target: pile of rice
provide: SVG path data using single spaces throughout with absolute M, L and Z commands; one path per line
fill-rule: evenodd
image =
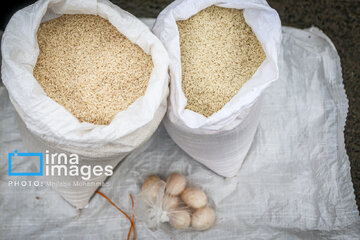
M 242 10 L 223 8 L 215 6 L 211 6 L 201 11 L 187 20 L 177 21 L 180 37 L 181 58 L 182 72 L 182 88 L 187 100 L 187 104 L 186 109 L 194 111 L 208 117 L 219 110 L 236 95 L 245 82 L 250 79 L 265 59 L 265 54 L 260 43 L 251 29 L 245 21 Z
M 102 125 L 108 125 L 117 113 L 125 109 L 145 93 L 153 67 L 151 56 L 146 54 L 140 47 L 130 41 L 123 35 L 108 21 L 98 16 L 78 14 L 76 15 L 65 15 L 41 24 L 37 33 L 40 51 L 33 74 L 48 96 L 63 106 L 82 122 L 87 122 Z

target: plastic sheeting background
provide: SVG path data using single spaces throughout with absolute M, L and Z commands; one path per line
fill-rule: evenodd
M 204 232 L 176 231 L 166 226 L 154 232 L 150 231 L 142 222 L 136 222 L 137 239 L 282 239 L 360 239 L 360 219 L 351 182 L 349 161 L 345 151 L 343 131 L 347 112 L 348 104 L 343 85 L 339 58 L 333 45 L 322 32 L 315 28 L 300 30 L 284 27 L 283 32 L 282 49 L 279 61 L 280 77 L 265 93 L 260 123 L 253 144 L 239 173 L 234 178 L 222 178 L 187 156 L 168 136 L 162 125 L 148 143 L 128 156 L 115 170 L 114 174 L 100 190 L 127 212 L 131 209 L 128 194 L 138 192 L 141 181 L 147 174 L 156 173 L 164 176 L 173 171 L 179 171 L 187 175 L 189 180 L 203 187 L 216 204 L 217 221 L 214 227 Z M 9 186 L 9 181 L 44 180 L 40 177 L 8 177 L 7 153 L 16 149 L 20 152 L 26 151 L 22 144 L 15 118 L 15 112 L 10 102 L 5 88 L 0 85 L 0 192 L 0 239 L 105 239 L 126 239 L 129 226 L 127 219 L 104 199 L 96 194 L 89 205 L 79 213 L 49 186 L 32 186 L 20 187 Z M 13 169 L 35 169 L 34 163 L 30 161 L 14 162 Z M 146 23 L 151 25 L 153 20 L 146 19 Z

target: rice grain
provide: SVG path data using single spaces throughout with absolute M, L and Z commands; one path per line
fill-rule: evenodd
M 186 20 L 177 21 L 179 31 L 179 35 L 181 54 L 182 78 L 182 89 L 187 99 L 187 104 L 185 108 L 196 112 L 208 117 L 218 111 L 237 94 L 245 82 L 250 79 L 265 59 L 265 54 L 260 43 L 250 27 L 245 21 L 243 14 L 243 10 L 224 8 L 212 6 L 203 10 Z
M 41 24 L 38 30 L 37 35 L 40 51 L 33 74 L 48 96 L 64 107 L 82 122 L 87 122 L 102 125 L 108 125 L 118 112 L 126 109 L 137 99 L 145 93 L 153 67 L 151 56 L 145 53 L 140 47 L 129 40 L 122 34 L 108 21 L 96 15 L 77 14 L 73 15 L 63 15 L 57 18 Z

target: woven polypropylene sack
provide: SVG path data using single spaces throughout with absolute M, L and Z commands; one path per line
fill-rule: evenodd
M 149 139 L 158 126 L 166 112 L 168 89 L 168 54 L 159 39 L 137 18 L 106 0 L 89 0 L 85 1 L 77 0 L 68 1 L 64 0 L 41 0 L 17 12 L 11 19 L 5 30 L 2 41 L 2 79 L 9 93 L 11 101 L 17 112 L 23 140 L 28 151 L 46 153 L 50 155 L 54 153 L 78 154 L 80 166 L 87 165 L 92 166 L 99 165 L 103 167 L 109 165 L 114 168 L 127 154 Z M 36 36 L 40 23 L 58 17 L 63 14 L 89 14 L 98 15 L 106 19 L 131 41 L 143 49 L 146 53 L 151 55 L 154 67 L 145 93 L 126 109 L 118 113 L 109 125 L 96 125 L 85 122 L 81 122 L 62 106 L 47 96 L 32 74 L 37 60 L 39 49 Z M 64 183 L 53 187 L 76 208 L 84 208 L 98 186 L 90 183 L 103 182 L 107 177 L 103 174 L 99 176 L 93 176 L 86 182 L 79 176 L 49 176 L 48 180 Z
M 259 122 L 262 94 L 267 87 L 278 78 L 278 59 L 281 37 L 281 23 L 277 12 L 273 9 L 264 0 L 226 0 L 222 1 L 216 0 L 177 0 L 161 12 L 156 21 L 153 31 L 163 43 L 169 54 L 170 86 L 170 97 L 167 114 L 164 121 L 166 129 L 173 140 L 186 152 L 195 159 L 217 173 L 227 177 L 234 176 L 241 166 L 250 147 Z M 227 8 L 244 9 L 244 18 L 253 31 L 260 42 L 266 55 L 265 59 L 251 79 L 247 81 L 239 91 L 222 109 L 207 118 L 200 114 L 185 108 L 187 101 L 181 87 L 182 77 L 179 38 L 179 34 L 176 21 L 185 20 L 196 14 L 200 11 L 212 5 Z

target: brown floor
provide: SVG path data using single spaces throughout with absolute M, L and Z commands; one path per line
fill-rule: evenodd
M 359 46 L 360 36 L 360 1 L 356 0 L 320 0 L 316 1 L 306 0 L 268 0 L 269 4 L 278 11 L 283 25 L 291 26 L 299 28 L 306 28 L 313 25 L 318 27 L 324 31 L 334 43 L 337 49 L 341 59 L 344 83 L 347 95 L 349 99 L 349 111 L 346 124 L 345 133 L 345 142 L 351 165 L 351 174 L 354 185 L 357 203 L 360 210 L 360 56 Z M 113 0 L 114 3 L 138 17 L 149 17 L 154 18 L 172 1 L 168 0 L 151 0 L 153 1 L 137 0 L 130 1 L 124 0 Z

